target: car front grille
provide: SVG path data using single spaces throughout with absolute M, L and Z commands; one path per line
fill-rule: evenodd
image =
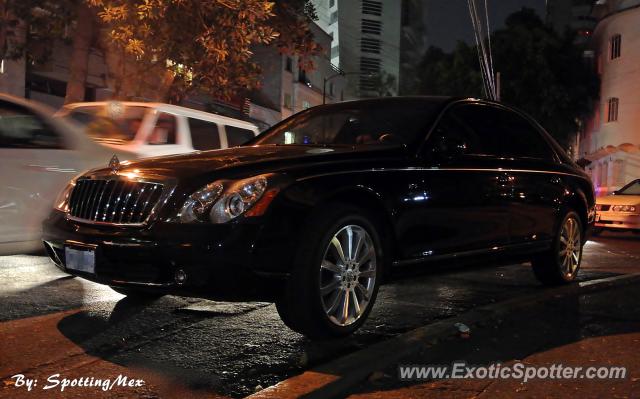
M 601 211 L 609 211 L 609 210 L 611 206 L 612 205 L 601 205 L 600 208 Z
M 140 224 L 146 221 L 159 201 L 162 194 L 162 184 L 157 183 L 110 179 L 79 179 L 76 183 L 70 198 L 69 205 L 70 209 L 69 213 L 72 218 L 93 222 L 117 224 Z

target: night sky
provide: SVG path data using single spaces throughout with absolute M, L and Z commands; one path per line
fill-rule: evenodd
M 462 40 L 470 43 L 474 42 L 473 32 L 467 0 L 427 0 L 427 35 L 428 44 L 443 48 L 446 52 L 453 49 L 457 41 Z M 545 0 L 488 0 L 490 25 L 492 30 L 503 27 L 505 18 L 510 14 L 524 7 L 535 9 L 544 20 L 545 13 Z M 478 1 L 479 6 L 485 2 Z M 484 13 L 484 7 L 480 8 Z

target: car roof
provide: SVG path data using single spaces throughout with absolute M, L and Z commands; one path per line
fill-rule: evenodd
M 80 102 L 67 104 L 62 108 L 69 110 L 82 107 L 102 107 L 114 102 L 127 106 L 138 107 L 152 108 L 162 112 L 177 114 L 199 118 L 212 118 L 219 119 L 223 123 L 249 127 L 253 129 L 258 128 L 253 123 L 217 114 L 171 104 L 155 102 L 142 102 L 124 101 L 112 100 L 114 101 Z

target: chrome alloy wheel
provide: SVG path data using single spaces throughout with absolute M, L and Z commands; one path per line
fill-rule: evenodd
M 559 238 L 560 242 L 558 256 L 562 274 L 565 279 L 570 280 L 574 278 L 580 262 L 581 250 L 581 234 L 578 222 L 573 217 L 569 217 L 565 221 L 562 227 Z
M 320 269 L 320 294 L 323 308 L 330 321 L 339 326 L 347 326 L 358 320 L 364 313 L 369 305 L 375 287 L 376 271 L 376 252 L 372 238 L 364 228 L 357 225 L 347 225 L 334 234 L 325 251 Z

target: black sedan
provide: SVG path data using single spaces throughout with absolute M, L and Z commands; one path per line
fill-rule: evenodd
M 229 300 L 274 300 L 284 322 L 291 328 L 315 338 L 349 334 L 361 326 L 373 306 L 380 283 L 393 267 L 456 259 L 479 259 L 531 261 L 534 274 L 546 285 L 573 282 L 579 270 L 585 236 L 594 219 L 594 192 L 589 178 L 533 119 L 513 108 L 484 100 L 423 97 L 367 100 L 318 107 L 301 112 L 271 128 L 246 145 L 237 148 L 119 163 L 116 157 L 104 169 L 95 169 L 73 180 L 60 195 L 44 226 L 44 244 L 52 260 L 68 273 L 107 285 L 126 295 L 147 296 L 170 294 Z

